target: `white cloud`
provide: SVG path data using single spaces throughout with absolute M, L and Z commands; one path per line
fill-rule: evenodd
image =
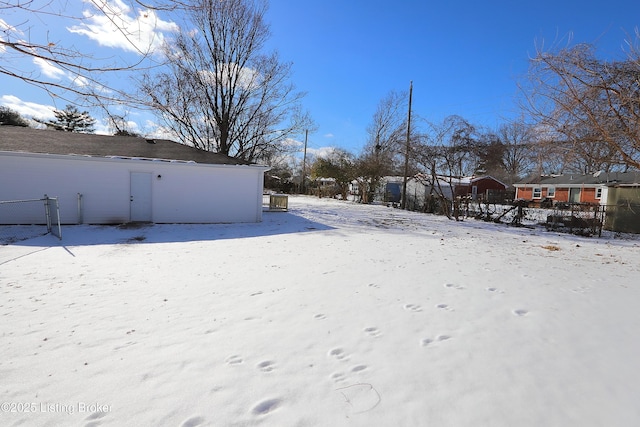
M 145 125 L 146 132 L 144 132 L 145 136 L 146 136 L 158 139 L 166 139 L 178 142 L 180 142 L 180 137 L 173 131 L 169 128 L 158 123 L 152 120 L 146 120 Z
M 213 85 L 219 84 L 227 87 L 228 83 L 227 76 L 233 76 L 234 79 L 237 79 L 238 86 L 247 90 L 253 90 L 258 88 L 260 74 L 255 70 L 247 67 L 241 68 L 236 63 L 230 63 L 228 64 L 222 64 L 218 65 L 218 74 L 217 79 L 214 71 L 206 70 L 199 72 L 203 81 Z
M 286 138 L 285 140 L 280 143 L 288 150 L 299 150 L 303 149 L 304 145 L 304 143 L 300 141 L 296 140 L 292 138 Z
M 307 150 L 307 154 L 315 156 L 317 158 L 327 158 L 333 154 L 336 148 L 332 147 L 321 147 L 319 148 L 308 148 Z
M 323 136 L 326 138 L 334 138 L 334 134 L 330 133 L 328 133 Z
M 33 60 L 34 64 L 38 67 L 43 74 L 48 77 L 53 79 L 60 78 L 64 77 L 66 75 L 65 71 L 55 66 L 51 63 L 41 58 L 34 58 Z
M 95 10 L 83 12 L 84 20 L 81 24 L 66 28 L 72 33 L 83 35 L 97 42 L 102 46 L 117 48 L 136 53 L 142 53 L 153 52 L 160 48 L 164 40 L 163 32 L 174 32 L 178 30 L 177 24 L 160 19 L 154 10 L 138 10 L 137 14 L 126 4 L 120 0 L 95 0 L 91 2 L 94 6 Z
M 19 113 L 25 117 L 33 117 L 45 119 L 55 119 L 53 112 L 55 108 L 53 106 L 24 101 L 17 97 L 12 95 L 2 95 L 0 98 L 0 104 L 9 108 Z
M 2 36 L 2 32 L 5 32 L 9 30 L 10 28 L 8 24 L 3 20 L 0 17 L 0 40 L 5 40 L 4 36 L 3 38 Z M 0 45 L 0 53 L 7 51 L 3 45 Z
M 4 20 L 0 18 L 0 30 L 9 30 L 11 27 Z

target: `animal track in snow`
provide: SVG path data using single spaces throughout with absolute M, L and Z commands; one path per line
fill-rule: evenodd
M 259 416 L 265 415 L 275 410 L 281 406 L 283 400 L 275 398 L 277 399 L 271 399 L 265 400 L 259 403 L 252 409 L 252 413 L 256 415 L 261 415 Z
M 370 336 L 375 337 L 381 336 L 380 335 L 381 333 L 377 327 L 368 327 L 364 329 L 364 332 Z
M 353 372 L 360 372 L 366 369 L 367 369 L 367 365 L 356 365 L 350 370 Z
M 196 427 L 204 424 L 205 423 L 205 419 L 203 417 L 199 416 L 193 416 L 183 422 L 180 426 L 181 427 Z
M 436 305 L 437 308 L 448 311 L 452 311 L 452 310 L 448 305 L 448 304 L 441 303 L 441 304 Z
M 429 338 L 425 338 L 421 340 L 421 346 L 423 346 L 424 347 L 436 342 L 437 341 L 445 341 L 451 339 L 451 336 L 447 335 L 438 335 L 435 339 Z
M 444 287 L 453 289 L 462 290 L 465 288 L 463 286 L 450 283 L 446 283 L 445 285 L 444 283 Z
M 328 354 L 333 357 L 337 360 L 341 361 L 346 360 L 348 360 L 348 357 L 343 349 L 338 347 L 331 350 L 330 350 Z
M 345 374 L 341 372 L 338 372 L 331 375 L 331 379 L 337 383 L 347 380 Z
M 522 309 L 515 309 L 517 310 L 513 310 L 513 314 L 520 317 L 525 316 L 528 314 L 528 310 Z
M 229 365 L 235 365 L 243 363 L 243 359 L 238 355 L 231 355 L 224 361 Z
M 272 361 L 266 360 L 268 361 L 263 361 L 259 363 L 258 363 L 257 367 L 263 372 L 270 372 L 274 370 L 275 368 L 275 363 Z
M 326 315 L 321 313 L 314 315 L 314 319 L 321 320 L 326 319 Z
M 100 419 L 105 417 L 106 416 L 108 412 L 98 411 L 99 412 L 94 412 L 84 419 L 91 422 L 86 425 L 89 426 L 96 426 L 101 424 L 101 423 Z
M 405 310 L 413 312 L 418 312 L 422 311 L 422 307 L 420 305 L 412 304 L 405 304 L 403 307 Z

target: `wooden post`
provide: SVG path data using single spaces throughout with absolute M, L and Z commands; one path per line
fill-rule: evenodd
M 407 123 L 406 142 L 404 174 L 401 205 L 401 209 L 406 209 L 407 205 L 406 203 L 407 185 L 408 174 L 409 160 L 410 140 L 411 132 L 411 116 L 412 94 L 412 80 L 410 83 L 409 99 L 408 114 Z

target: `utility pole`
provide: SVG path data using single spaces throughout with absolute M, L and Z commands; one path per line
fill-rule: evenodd
M 401 209 L 406 209 L 407 207 L 406 203 L 407 185 L 408 176 L 409 160 L 410 143 L 411 129 L 411 117 L 412 95 L 412 89 L 413 85 L 411 80 L 410 85 L 409 95 L 408 116 L 407 120 L 406 143 L 405 155 L 404 174 L 401 204 Z
M 308 130 L 309 129 L 305 130 L 305 141 L 304 146 L 303 163 L 302 167 L 301 186 L 301 194 L 305 194 L 304 186 L 305 182 L 306 172 L 306 162 L 307 148 L 308 134 Z

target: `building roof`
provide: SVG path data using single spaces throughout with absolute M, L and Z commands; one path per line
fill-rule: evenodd
M 442 184 L 448 185 L 461 186 L 469 186 L 479 181 L 484 180 L 490 180 L 498 183 L 502 185 L 506 189 L 510 187 L 506 184 L 505 184 L 499 180 L 489 175 L 476 176 L 456 177 L 451 177 L 443 175 L 436 175 L 437 180 Z M 410 178 L 415 180 L 421 182 L 426 185 L 430 185 L 432 180 L 431 175 L 420 173 Z
M 621 185 L 640 185 L 640 171 L 634 171 L 630 172 L 599 172 L 592 174 L 578 175 L 580 174 L 554 175 L 535 175 L 527 178 L 514 184 L 514 186 L 524 186 L 532 184 L 550 186 L 571 186 L 594 185 L 604 185 L 608 186 Z
M 87 134 L 50 130 L 45 130 L 4 125 L 0 127 L 0 151 L 22 152 L 47 154 L 92 156 L 97 157 L 115 157 L 191 161 L 204 164 L 248 165 L 251 163 L 221 154 L 202 150 L 172 141 L 163 139 L 152 140 L 138 137 L 124 136 L 114 136 Z

